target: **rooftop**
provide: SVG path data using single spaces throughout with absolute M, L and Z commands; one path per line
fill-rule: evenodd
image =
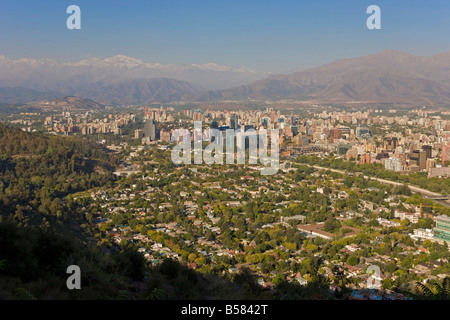
M 436 221 L 437 220 L 445 222 L 450 223 L 450 217 L 444 215 L 440 215 L 436 217 Z

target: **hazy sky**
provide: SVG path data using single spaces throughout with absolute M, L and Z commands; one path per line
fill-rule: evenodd
M 299 70 L 340 59 L 375 53 L 388 48 L 425 56 L 450 50 L 450 1 L 390 0 L 386 1 L 344 0 L 309 1 L 265 0 L 141 0 L 137 1 L 111 0 L 0 0 L 0 54 L 13 58 L 51 58 L 60 61 L 76 61 L 89 57 L 107 57 L 120 54 L 138 58 L 148 62 L 183 64 L 200 64 L 212 62 L 222 65 L 251 68 L 261 71 L 285 72 Z M 79 5 L 82 13 L 81 30 L 67 30 L 66 25 L 66 8 L 71 4 Z M 372 3 L 381 7 L 381 30 L 367 30 L 366 21 L 369 16 L 365 11 Z

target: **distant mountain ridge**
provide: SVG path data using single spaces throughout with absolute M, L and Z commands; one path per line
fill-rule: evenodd
M 430 104 L 450 101 L 450 52 L 440 54 L 430 57 L 420 57 L 393 50 L 388 50 L 375 54 L 366 56 L 335 61 L 318 67 L 287 75 L 275 75 L 248 85 L 239 86 L 229 89 L 204 93 L 196 97 L 200 101 L 238 99 L 282 99 L 291 98 L 308 99 L 331 103 L 343 103 L 355 101 L 382 103 L 417 103 Z
M 84 99 L 76 97 L 71 96 L 67 96 L 67 97 L 51 100 L 36 102 L 29 104 L 31 107 L 48 111 L 52 110 L 61 111 L 69 111 L 92 110 L 97 110 L 104 109 L 105 106 L 89 99 Z
M 64 83 L 59 83 L 58 90 L 60 91 L 45 92 L 22 87 L 0 87 L 0 102 L 12 104 L 26 104 L 68 96 L 75 96 L 98 101 L 105 105 L 129 105 L 133 104 L 162 103 L 181 100 L 194 96 L 206 90 L 187 82 L 171 79 L 162 78 L 160 79 L 111 79 L 106 82 L 101 81 L 93 82 L 85 82 L 80 79 L 69 80 Z
M 339 60 L 314 68 L 286 75 L 273 75 L 253 82 L 246 78 L 248 84 L 236 86 L 221 90 L 208 90 L 197 84 L 200 78 L 202 83 L 213 82 L 222 77 L 227 78 L 231 71 L 235 82 L 237 74 L 250 74 L 254 71 L 245 69 L 239 70 L 211 63 L 201 65 L 181 66 L 144 63 L 140 60 L 120 55 L 105 59 L 95 58 L 87 59 L 74 63 L 60 63 L 48 59 L 36 60 L 28 59 L 12 60 L 0 55 L 0 102 L 13 104 L 45 100 L 69 96 L 91 99 L 105 105 L 127 105 L 131 104 L 164 103 L 178 101 L 244 100 L 248 99 L 263 100 L 294 99 L 308 100 L 321 103 L 398 103 L 420 105 L 430 105 L 450 102 L 450 52 L 443 53 L 428 57 L 421 57 L 394 50 L 386 50 L 379 53 L 360 57 Z M 185 76 L 195 81 L 187 81 L 166 77 L 156 77 L 157 74 L 169 74 L 179 78 Z M 262 74 L 254 73 L 255 78 Z
M 81 86 L 65 91 L 70 92 L 77 96 L 89 97 L 104 104 L 111 105 L 154 103 L 158 102 L 162 103 L 172 101 L 180 101 L 190 96 L 194 96 L 205 90 L 188 82 L 164 78 L 156 79 L 119 79 L 107 83 L 99 82 L 91 84 L 88 88 Z
M 10 59 L 0 54 L 0 98 L 0 102 L 9 103 L 24 103 L 67 96 L 75 96 L 91 99 L 104 104 L 120 105 L 175 101 L 204 92 L 208 89 L 226 88 L 264 78 L 267 74 L 259 73 L 249 69 L 218 65 L 214 63 L 183 65 L 152 63 L 147 63 L 141 60 L 121 55 L 105 58 L 90 58 L 75 62 L 62 63 L 49 59 Z
M 10 59 L 0 54 L 0 87 L 24 87 L 40 91 L 60 91 L 68 80 L 73 81 L 80 80 L 92 83 L 100 82 L 107 83 L 112 79 L 149 79 L 166 78 L 189 82 L 196 86 L 210 90 L 225 88 L 248 83 L 266 77 L 268 74 L 241 67 L 222 66 L 214 63 L 183 65 L 152 63 L 148 63 L 138 59 L 121 55 L 105 58 L 90 58 L 75 62 L 66 62 L 62 63 L 51 59 Z
M 0 87 L 0 102 L 13 104 L 18 103 L 25 103 L 29 102 L 50 99 L 54 99 L 59 97 L 62 95 L 59 93 L 43 92 L 27 88 L 19 87 Z

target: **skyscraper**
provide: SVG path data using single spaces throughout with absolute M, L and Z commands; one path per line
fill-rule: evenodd
M 411 155 L 410 158 L 410 160 L 414 160 L 418 166 L 420 171 L 426 169 L 426 161 L 427 157 L 426 156 L 427 152 L 425 151 L 418 150 L 414 150 Z
M 150 140 L 155 141 L 157 137 L 156 125 L 153 119 L 147 119 L 145 123 L 144 134 L 144 136 L 150 138 Z
M 393 151 L 397 148 L 398 144 L 398 139 L 395 137 L 386 137 L 383 141 L 383 147 L 385 150 L 389 150 Z
M 432 146 L 428 145 L 423 145 L 422 148 L 422 150 L 426 152 L 426 158 L 428 159 L 432 157 Z
M 238 120 L 238 116 L 236 115 L 232 115 L 230 119 L 230 128 L 232 129 L 236 129 L 234 130 L 238 129 L 239 122 Z

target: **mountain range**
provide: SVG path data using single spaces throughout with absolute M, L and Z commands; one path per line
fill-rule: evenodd
M 140 60 L 120 55 L 105 59 L 95 58 L 87 59 L 74 63 L 60 63 L 53 60 L 44 59 L 40 60 L 26 59 L 12 60 L 0 55 L 0 102 L 15 103 L 25 103 L 71 96 L 91 99 L 106 105 L 141 104 L 156 102 L 190 101 L 241 100 L 249 99 L 262 100 L 295 99 L 308 100 L 323 103 L 387 103 L 428 104 L 448 103 L 450 99 L 450 52 L 443 53 L 428 57 L 421 57 L 394 50 L 387 50 L 375 54 L 354 58 L 339 60 L 314 68 L 286 75 L 267 75 L 247 69 L 235 69 L 211 63 L 202 65 L 179 66 L 175 65 L 149 64 Z
M 101 103 L 134 103 L 163 100 L 168 98 L 160 90 L 169 89 L 167 94 L 174 100 L 179 95 L 196 93 L 208 90 L 225 88 L 248 83 L 264 77 L 268 74 L 259 73 L 250 69 L 221 66 L 214 63 L 185 65 L 146 63 L 141 60 L 121 55 L 117 55 L 109 58 L 95 58 L 85 59 L 78 62 L 62 63 L 49 59 L 20 59 L 14 60 L 0 55 L 0 87 L 32 89 L 51 98 L 56 93 L 60 95 L 78 95 L 88 98 L 101 99 Z M 97 92 L 98 89 L 112 93 L 111 98 L 103 99 L 102 94 Z M 129 100 L 130 95 L 136 95 L 135 99 Z M 121 96 L 126 95 L 118 101 L 116 96 Z M 122 92 L 128 89 L 132 92 Z
M 212 91 L 199 95 L 197 99 L 203 101 L 213 100 L 266 99 L 285 99 L 289 98 L 306 99 L 327 103 L 369 102 L 378 103 L 404 103 L 425 104 L 444 103 L 450 101 L 450 52 L 444 53 L 429 57 L 420 57 L 393 50 L 387 50 L 376 54 L 355 58 L 340 60 L 314 68 L 288 75 L 274 75 L 250 84 L 219 91 Z
M 47 111 L 70 111 L 91 110 L 95 110 L 104 109 L 105 106 L 89 99 L 84 99 L 76 97 L 70 96 L 65 97 L 51 100 L 37 102 L 27 104 L 32 108 L 39 109 Z

